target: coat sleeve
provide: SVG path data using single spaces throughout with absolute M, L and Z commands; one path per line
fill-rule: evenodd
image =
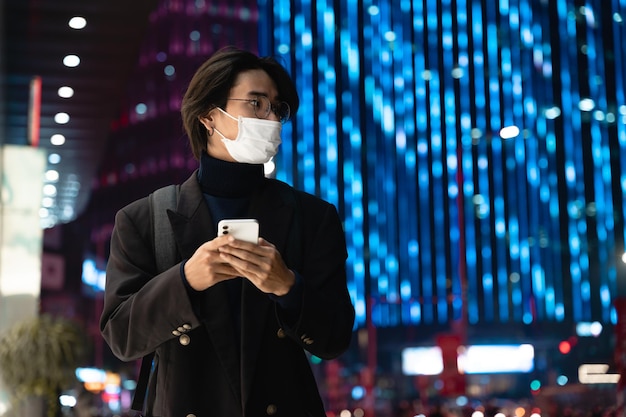
M 347 253 L 344 232 L 337 211 L 334 206 L 310 196 L 305 195 L 301 205 L 302 211 L 303 250 L 300 274 L 303 280 L 301 313 L 295 323 L 285 317 L 281 317 L 281 310 L 277 307 L 278 320 L 285 332 L 305 349 L 311 353 L 323 359 L 334 359 L 347 349 L 350 343 L 354 323 L 355 313 L 347 287 L 346 266 Z
M 201 324 L 194 313 L 180 274 L 180 263 L 157 275 L 150 213 L 147 197 L 124 208 L 117 213 L 111 239 L 110 252 L 106 270 L 106 281 L 104 297 L 104 306 L 100 321 L 100 328 L 103 336 L 114 354 L 121 360 L 130 361 L 146 355 L 165 342 L 176 337 L 173 332 L 180 327 L 192 329 Z

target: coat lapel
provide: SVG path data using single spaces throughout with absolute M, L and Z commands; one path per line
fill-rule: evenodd
M 205 203 L 197 179 L 195 172 L 181 187 L 178 204 L 176 212 L 168 212 L 177 245 L 182 259 L 187 259 L 191 257 L 199 246 L 217 236 L 213 220 Z M 228 292 L 226 286 L 219 284 L 203 292 L 201 308 L 207 308 L 207 314 L 203 314 L 203 322 L 223 366 L 233 392 L 240 398 L 240 365 L 238 351 L 234 348 L 236 344 L 235 325 L 231 320 L 225 319 L 231 317 Z

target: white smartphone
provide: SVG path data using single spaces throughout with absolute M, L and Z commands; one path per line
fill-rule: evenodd
M 224 219 L 218 222 L 218 236 L 226 235 L 230 235 L 239 240 L 257 244 L 259 235 L 259 225 L 257 219 Z

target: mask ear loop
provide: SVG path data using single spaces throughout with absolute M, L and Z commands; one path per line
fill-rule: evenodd
M 239 119 L 233 116 L 221 108 L 220 107 L 216 107 L 217 109 L 230 118 L 235 121 L 239 121 Z

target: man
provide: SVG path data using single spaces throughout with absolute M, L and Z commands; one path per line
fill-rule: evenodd
M 118 211 L 112 236 L 101 325 L 102 334 L 116 356 L 129 362 L 156 351 L 145 415 L 171 417 L 258 417 L 262 416 L 325 417 L 325 411 L 305 352 L 330 360 L 345 352 L 350 342 L 355 314 L 346 285 L 345 262 L 347 255 L 343 230 L 335 206 L 263 175 L 263 165 L 277 153 L 282 125 L 297 111 L 299 103 L 294 84 L 283 67 L 271 58 L 261 58 L 249 52 L 231 48 L 217 52 L 197 70 L 183 99 L 181 113 L 194 155 L 200 162 L 199 168 L 180 188 L 176 209 L 167 212 L 179 261 L 162 272 L 157 266 L 151 210 L 148 196 Z M 217 234 L 217 222 L 230 218 L 255 218 L 260 227 L 260 239 L 252 243 Z

